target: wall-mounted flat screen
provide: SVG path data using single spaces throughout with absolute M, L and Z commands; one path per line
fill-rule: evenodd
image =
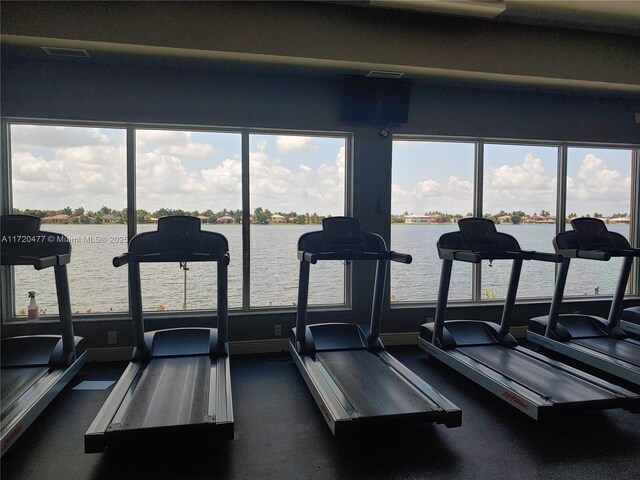
M 407 80 L 369 77 L 350 75 L 344 78 L 342 113 L 342 120 L 346 122 L 378 124 L 382 126 L 407 122 L 411 90 L 411 82 Z

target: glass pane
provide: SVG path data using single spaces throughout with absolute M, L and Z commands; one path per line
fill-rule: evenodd
M 465 216 L 470 216 L 473 209 L 473 180 L 475 149 L 474 143 L 433 142 L 427 141 L 394 141 L 392 161 L 392 212 L 391 243 L 393 250 L 414 256 L 411 265 L 391 264 L 391 302 L 434 302 L 437 297 L 441 265 L 436 246 L 439 237 L 446 232 L 457 231 L 456 221 Z M 470 300 L 472 293 L 471 264 L 457 262 L 453 269 L 449 300 Z
M 229 267 L 229 308 L 242 307 L 241 162 L 241 135 L 232 133 L 162 130 L 136 130 L 136 191 L 138 232 L 157 230 L 157 219 L 169 215 L 186 215 L 199 216 L 202 221 L 202 229 L 219 232 L 225 236 L 229 243 L 231 261 Z M 208 262 L 190 262 L 185 270 L 177 264 L 142 264 L 141 275 L 144 309 L 149 311 L 216 309 L 216 265 Z
M 329 216 L 341 216 L 345 214 L 345 138 L 310 136 L 291 136 L 255 134 L 250 136 L 250 201 L 253 215 L 251 229 L 251 307 L 290 306 L 297 302 L 299 263 L 297 259 L 297 241 L 303 233 L 321 229 L 322 218 Z M 320 262 L 312 267 L 310 277 L 309 304 L 345 304 L 344 266 L 339 262 Z
M 43 219 L 42 230 L 65 234 L 72 243 L 72 253 L 68 271 L 72 311 L 76 314 L 120 312 L 128 310 L 127 277 L 126 269 L 115 269 L 112 265 L 112 258 L 126 248 L 127 237 L 126 216 L 126 133 L 123 129 L 14 124 L 10 126 L 13 212 L 35 215 Z M 27 291 L 36 290 L 36 300 L 43 314 L 58 314 L 53 269 L 38 271 L 30 267 L 15 267 L 15 307 L 18 317 L 26 315 Z
M 588 216 L 601 218 L 607 223 L 608 230 L 620 233 L 628 239 L 630 237 L 631 186 L 631 169 L 632 151 L 627 149 L 587 148 L 568 148 L 567 200 L 567 222 L 576 217 Z M 605 294 L 613 294 L 622 263 L 620 258 L 614 258 L 607 262 L 579 259 L 572 259 L 564 295 L 583 296 Z
M 549 252 L 553 251 L 552 240 L 555 234 L 557 185 L 556 177 L 557 168 L 558 148 L 550 146 L 527 145 L 486 144 L 484 151 L 484 173 L 483 208 L 486 218 L 492 219 L 497 225 L 498 231 L 511 235 L 517 240 L 522 249 Z M 518 290 L 518 298 L 550 297 L 553 293 L 555 270 L 555 264 L 544 262 L 524 262 Z M 481 285 L 481 299 L 486 300 L 505 299 L 512 261 L 495 261 L 490 268 L 485 261 L 482 266 Z

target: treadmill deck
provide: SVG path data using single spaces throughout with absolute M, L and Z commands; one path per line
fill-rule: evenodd
M 209 384 L 209 373 L 211 362 L 208 356 L 194 356 L 189 357 L 157 358 L 150 362 L 143 371 L 137 384 L 130 404 L 120 424 L 120 430 L 129 430 L 203 423 L 206 419 Z
M 570 341 L 574 343 L 633 365 L 640 366 L 640 345 L 627 340 L 623 340 L 606 337 L 596 337 L 592 338 L 575 338 Z
M 597 385 L 588 382 L 560 368 L 555 368 L 551 365 L 522 352 L 520 349 L 508 348 L 498 345 L 485 345 L 481 346 L 473 346 L 457 347 L 457 351 L 483 364 L 553 403 L 575 403 L 617 399 L 617 395 Z
M 335 383 L 352 406 L 359 417 L 375 417 L 423 413 L 437 410 L 436 406 L 430 402 L 412 386 L 387 365 L 376 355 L 366 350 L 345 350 L 316 353 L 316 358 L 327 371 Z

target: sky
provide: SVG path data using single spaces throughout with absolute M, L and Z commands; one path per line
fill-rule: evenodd
M 67 206 L 96 210 L 104 205 L 120 210 L 126 207 L 126 133 L 124 129 L 22 125 L 11 125 L 12 187 L 15 208 L 61 209 Z M 237 133 L 156 130 L 138 130 L 136 135 L 137 183 L 136 191 L 138 208 L 154 211 L 162 207 L 203 211 L 241 208 L 241 136 Z M 252 209 L 258 206 L 274 211 L 339 215 L 344 213 L 345 167 L 345 138 L 251 134 L 250 139 L 250 200 Z M 441 142 L 396 140 L 393 145 L 392 172 L 392 213 L 423 213 L 430 211 L 466 214 L 472 211 L 473 195 L 474 144 L 470 142 Z M 546 210 L 555 215 L 557 147 L 537 146 L 485 144 L 484 187 L 484 212 L 523 210 L 530 214 Z M 570 148 L 568 154 L 567 211 L 582 214 L 629 212 L 631 151 L 618 149 Z
M 413 141 L 395 141 L 392 162 L 392 214 L 401 214 L 405 212 L 421 214 L 430 211 L 466 214 L 473 210 L 474 147 L 472 143 Z M 483 203 L 485 213 L 496 213 L 502 210 L 509 212 L 521 210 L 528 214 L 539 213 L 544 209 L 554 215 L 556 207 L 557 147 L 540 146 L 485 144 L 483 180 L 484 184 Z M 631 149 L 568 148 L 567 212 L 581 215 L 599 213 L 606 215 L 629 212 L 631 184 Z
M 105 205 L 119 210 L 126 207 L 126 138 L 124 129 L 11 125 L 12 170 L 14 207 L 21 208 L 60 209 L 68 206 L 96 210 Z M 163 207 L 192 211 L 241 209 L 241 135 L 234 133 L 153 130 L 137 130 L 136 135 L 136 190 L 137 208 L 153 211 Z M 345 155 L 345 138 L 271 135 L 250 135 L 250 185 L 252 209 L 259 206 L 274 211 L 344 215 Z

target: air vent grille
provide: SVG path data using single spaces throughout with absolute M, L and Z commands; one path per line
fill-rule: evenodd
M 82 58 L 86 58 L 90 56 L 86 49 L 75 48 L 53 47 L 43 47 L 42 48 L 48 55 L 53 56 L 69 57 Z
M 398 79 L 400 78 L 405 74 L 401 72 L 385 71 L 370 71 L 367 75 L 367 77 L 383 78 L 394 79 Z

